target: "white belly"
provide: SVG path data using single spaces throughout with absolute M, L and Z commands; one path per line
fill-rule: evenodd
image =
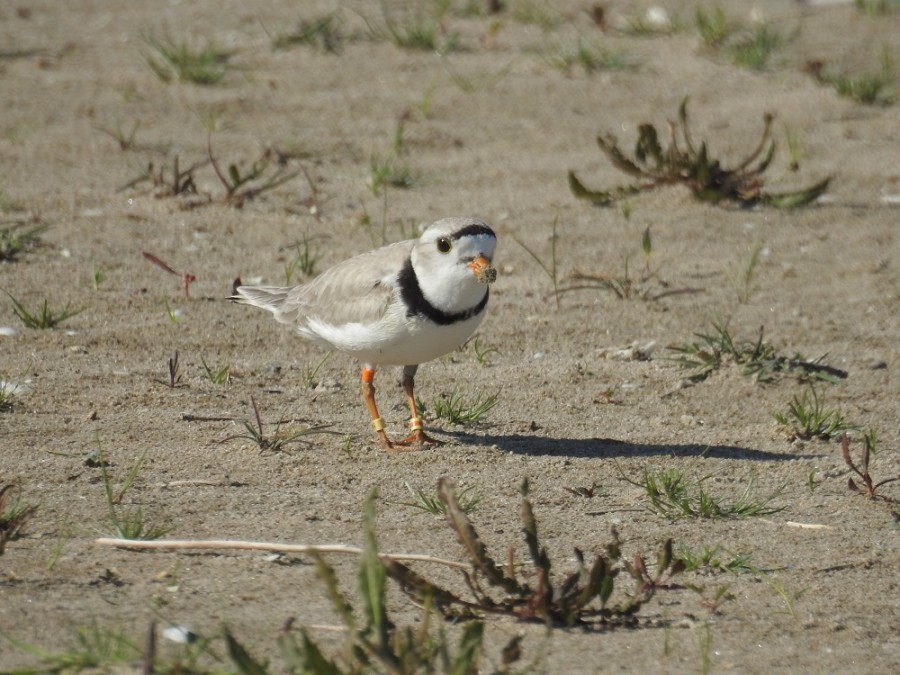
M 352 355 L 361 362 L 373 365 L 415 365 L 436 359 L 458 348 L 475 332 L 485 315 L 485 311 L 467 320 L 447 325 L 438 325 L 418 316 L 410 317 L 405 316 L 404 307 L 398 303 L 377 324 L 346 324 L 342 326 L 334 326 L 311 319 L 299 332 L 325 348 L 330 348 Z

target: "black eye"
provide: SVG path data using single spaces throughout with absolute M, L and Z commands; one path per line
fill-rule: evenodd
M 437 240 L 437 249 L 442 253 L 447 253 L 451 250 L 452 246 L 450 239 L 442 237 Z

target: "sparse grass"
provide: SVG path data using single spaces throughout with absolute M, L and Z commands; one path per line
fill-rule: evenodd
M 230 379 L 230 365 L 227 364 L 218 369 L 210 367 L 203 356 L 201 356 L 201 360 L 207 379 L 212 383 L 218 385 L 225 385 L 229 383 Z
M 137 136 L 140 126 L 139 122 L 135 121 L 131 124 L 130 129 L 126 129 L 119 120 L 114 127 L 106 126 L 95 126 L 96 130 L 108 136 L 115 141 L 121 151 L 139 151 L 161 153 L 166 153 L 170 146 L 164 143 L 148 144 L 138 143 Z
M 766 574 L 761 576 L 762 581 L 768 585 L 781 599 L 784 603 L 785 607 L 785 612 L 795 619 L 797 618 L 795 603 L 805 594 L 806 590 L 801 588 L 799 591 L 790 591 L 772 575 Z
M 338 12 L 332 12 L 310 20 L 302 19 L 293 30 L 272 36 L 272 47 L 276 50 L 284 50 L 298 45 L 312 47 L 331 54 L 340 54 L 344 38 L 341 32 L 341 20 Z
M 29 228 L 20 223 L 9 227 L 0 228 L 0 262 L 13 262 L 21 255 L 29 252 L 41 245 L 41 233 L 47 230 L 48 226 L 44 225 Z
M 692 550 L 682 545 L 675 554 L 676 559 L 682 561 L 686 572 L 703 572 L 711 574 L 723 573 L 740 574 L 748 573 L 753 574 L 759 573 L 760 569 L 752 563 L 752 555 L 743 553 L 734 553 L 723 549 L 719 546 L 704 545 L 700 549 Z
M 133 665 L 140 660 L 140 651 L 124 633 L 111 629 L 102 628 L 95 623 L 87 627 L 79 627 L 75 629 L 75 645 L 65 651 L 52 653 L 6 636 L 15 647 L 39 659 L 39 664 L 33 668 L 21 671 L 21 673 L 51 673 L 55 674 L 87 672 L 102 672 Z
M 853 459 L 850 450 L 850 442 L 846 432 L 841 435 L 842 456 L 846 464 L 858 477 L 862 481 L 862 485 L 857 485 L 852 477 L 848 478 L 848 488 L 856 493 L 865 495 L 872 501 L 882 496 L 877 494 L 877 490 L 882 486 L 893 482 L 900 481 L 900 476 L 890 478 L 875 482 L 869 471 L 870 460 L 876 453 L 876 434 L 874 429 L 869 429 L 863 439 L 863 448 L 858 466 Z
M 261 418 L 255 398 L 251 395 L 250 399 L 254 415 L 255 426 L 251 421 L 243 421 L 246 432 L 241 434 L 231 435 L 218 442 L 223 443 L 233 440 L 240 439 L 250 440 L 258 446 L 261 451 L 284 452 L 289 444 L 305 441 L 307 436 L 318 434 L 338 434 L 338 432 L 328 431 L 328 425 L 321 425 L 305 428 L 289 434 L 281 434 L 281 428 L 282 422 L 280 421 L 276 424 L 274 433 L 270 435 L 265 434 Z
M 544 31 L 548 32 L 562 24 L 565 19 L 562 13 L 552 8 L 552 3 L 547 3 L 541 0 L 510 0 L 510 12 L 512 19 L 522 24 L 538 26 Z
M 612 50 L 594 41 L 579 37 L 574 45 L 568 46 L 554 45 L 545 49 L 545 59 L 552 67 L 568 72 L 578 67 L 588 74 L 601 71 L 621 70 L 635 65 L 624 52 Z
M 65 552 L 66 547 L 72 536 L 72 534 L 68 526 L 62 526 L 57 531 L 57 538 L 47 562 L 44 568 L 49 572 L 53 571 Z
M 808 472 L 806 484 L 810 494 L 813 494 L 818 486 L 822 483 L 816 479 L 821 469 L 815 467 Z
M 895 0 L 855 0 L 854 4 L 860 11 L 870 16 L 883 16 L 895 9 L 900 9 L 900 4 Z
M 717 49 L 721 47 L 737 28 L 727 18 L 721 7 L 715 7 L 709 12 L 701 6 L 697 6 L 695 13 L 695 25 L 705 46 L 710 49 Z
M 180 319 L 183 314 L 183 311 L 174 307 L 167 296 L 163 300 L 163 305 L 165 309 L 167 318 L 172 325 L 177 325 L 180 323 Z
M 499 403 L 499 390 L 490 395 L 479 391 L 472 400 L 455 390 L 450 394 L 437 397 L 433 399 L 433 411 L 436 419 L 446 419 L 450 424 L 465 425 L 475 425 L 494 407 Z
M 248 660 L 237 661 L 240 650 L 230 644 L 234 639 L 225 626 L 215 638 L 225 642 L 214 651 L 213 639 L 187 631 L 191 638 L 180 645 L 158 650 L 157 621 L 152 621 L 143 640 L 134 639 L 125 632 L 114 628 L 106 628 L 93 621 L 90 625 L 74 627 L 74 644 L 63 651 L 53 653 L 14 639 L 8 635 L 4 635 L 16 648 L 38 659 L 38 664 L 17 672 L 21 675 L 43 673 L 55 674 L 89 672 L 102 673 L 143 671 L 149 673 L 180 673 L 184 675 L 223 672 L 224 666 L 222 657 L 217 652 L 225 652 L 234 664 L 234 672 L 261 675 L 269 671 L 264 669 L 255 671 L 247 670 Z M 164 635 L 177 627 L 171 626 L 163 631 Z
M 397 241 L 418 238 L 422 231 L 419 223 L 413 219 L 399 219 L 392 222 L 388 216 L 388 190 L 382 190 L 382 203 L 380 227 L 377 227 L 375 221 L 363 205 L 363 215 L 358 218 L 359 225 L 367 231 L 373 247 L 379 247 Z M 389 236 L 388 231 L 391 225 L 395 226 L 398 232 L 394 237 Z
M 0 213 L 5 213 L 22 212 L 26 210 L 25 205 L 23 201 L 12 196 L 0 187 Z M 21 227 L 24 223 L 18 223 L 17 227 Z M 8 228 L 4 228 L 4 230 L 0 230 L 0 233 L 4 232 Z
M 644 490 L 650 503 L 649 510 L 671 519 L 684 518 L 706 519 L 715 518 L 745 518 L 769 515 L 779 512 L 785 508 L 770 506 L 771 502 L 780 496 L 784 490 L 779 490 L 769 495 L 761 497 L 754 495 L 756 484 L 755 479 L 749 480 L 740 496 L 734 502 L 726 502 L 722 499 L 711 494 L 704 488 L 704 483 L 712 477 L 708 475 L 690 479 L 677 469 L 666 469 L 655 472 L 645 470 L 640 480 L 636 481 L 628 478 L 620 471 L 621 479 Z
M 323 365 L 330 356 L 332 352 L 329 351 L 325 353 L 319 361 L 313 366 L 306 365 L 302 378 L 302 382 L 307 389 L 313 389 L 318 385 L 317 374 Z
M 133 465 L 121 487 L 115 492 L 107 468 L 107 463 L 104 458 L 98 437 L 98 461 L 107 504 L 109 519 L 112 525 L 116 536 L 123 539 L 136 540 L 152 540 L 160 538 L 169 531 L 168 527 L 151 524 L 144 517 L 143 509 L 139 507 L 135 510 L 123 512 L 118 508 L 127 492 L 131 488 L 136 477 L 143 465 L 146 455 L 144 455 Z
M 178 39 L 168 36 L 159 38 L 147 33 L 144 39 L 151 52 L 144 55 L 145 60 L 156 75 L 166 83 L 176 80 L 202 85 L 214 85 L 220 83 L 227 73 L 228 63 L 234 51 L 222 49 L 210 41 L 193 42 L 186 39 Z
M 427 0 L 402 6 L 394 5 L 386 0 L 381 0 L 381 23 L 377 26 L 365 19 L 374 38 L 387 40 L 399 48 L 411 50 L 445 53 L 455 50 L 459 45 L 459 35 L 446 29 L 446 20 L 451 4 L 449 0 Z
M 671 16 L 667 10 L 660 6 L 650 7 L 643 15 L 634 14 L 626 17 L 627 24 L 622 31 L 626 35 L 634 37 L 653 37 L 675 34 L 683 28 L 677 16 Z
M 786 37 L 769 23 L 760 23 L 742 31 L 734 43 L 726 46 L 727 51 L 735 64 L 750 70 L 761 71 L 765 69 L 773 53 L 785 43 Z
M 484 615 L 505 616 L 522 621 L 539 621 L 550 627 L 579 627 L 599 631 L 638 625 L 638 613 L 658 592 L 684 589 L 674 579 L 685 571 L 685 564 L 676 557 L 672 538 L 660 544 L 654 565 L 641 553 L 625 558 L 618 533 L 613 527 L 610 542 L 589 554 L 575 547 L 575 569 L 557 571 L 540 539 L 537 520 L 529 496 L 528 480 L 522 481 L 520 515 L 527 560 L 519 562 L 513 548 L 501 564 L 492 557 L 463 508 L 450 481 L 439 480 L 437 498 L 443 505 L 447 520 L 468 560 L 465 564 L 422 555 L 395 556 L 378 552 L 375 518 L 376 487 L 365 500 L 363 523 L 364 548 L 300 546 L 313 560 L 329 600 L 343 630 L 344 644 L 329 654 L 313 637 L 313 629 L 287 622 L 278 640 L 286 672 L 349 673 L 376 671 L 401 675 L 424 672 L 472 673 L 484 671 Z M 199 657 L 212 655 L 219 669 L 223 661 L 208 648 L 212 642 L 198 635 L 193 648 L 173 664 L 157 661 L 155 626 L 151 624 L 145 650 L 141 654 L 124 635 L 95 629 L 76 651 L 53 656 L 12 639 L 14 645 L 42 658 L 41 672 L 88 668 L 100 671 L 115 670 L 114 665 L 142 663 L 146 672 L 207 672 L 198 663 Z M 239 672 L 260 675 L 270 672 L 270 664 L 258 659 L 225 628 L 222 632 L 225 653 Z M 416 627 L 398 625 L 388 614 L 388 579 L 424 611 Z M 407 565 L 406 560 L 443 565 L 461 574 L 463 594 L 438 585 Z M 324 557 L 338 552 L 358 555 L 357 594 L 342 591 L 335 568 Z M 523 636 L 515 636 L 500 649 L 500 670 L 493 659 L 490 671 L 506 673 L 523 657 Z M 446 621 L 466 620 L 457 648 L 447 640 L 443 623 L 433 624 L 440 616 Z M 544 670 L 536 659 L 524 672 Z M 252 542 L 234 542 L 242 548 L 259 548 Z M 83 658 L 85 651 L 100 657 Z M 627 589 L 621 581 L 631 578 Z
M 726 53 L 736 65 L 755 71 L 764 70 L 773 54 L 787 41 L 787 37 L 770 23 L 760 22 L 749 25 L 729 20 L 722 9 L 718 6 L 709 11 L 699 6 L 695 13 L 695 25 L 706 50 Z
M 0 411 L 9 410 L 12 406 L 12 399 L 14 395 L 19 388 L 18 384 L 14 382 L 10 382 L 4 379 L 0 378 Z
M 558 266 L 557 263 L 557 247 L 558 237 L 557 232 L 559 216 L 558 215 L 554 218 L 550 238 L 550 261 L 546 261 L 544 257 L 539 255 L 531 248 L 514 235 L 513 238 L 531 257 L 539 266 L 550 280 L 553 287 L 553 294 L 555 301 L 557 310 L 559 310 L 561 301 L 560 295 Z
M 705 380 L 715 371 L 731 363 L 742 365 L 744 375 L 755 377 L 759 383 L 768 383 L 786 375 L 794 376 L 801 382 L 823 381 L 833 383 L 848 376 L 847 372 L 823 363 L 825 356 L 811 361 L 799 354 L 787 357 L 778 354 L 774 346 L 764 340 L 764 332 L 761 326 L 757 340 L 753 342 L 738 340 L 730 333 L 727 320 L 712 320 L 712 332 L 695 334 L 699 341 L 666 347 L 678 356 L 665 359 L 691 371 L 687 378 L 696 383 Z
M 53 329 L 64 321 L 81 313 L 84 309 L 71 310 L 68 302 L 63 310 L 54 310 L 50 308 L 48 300 L 45 299 L 38 310 L 34 311 L 29 310 L 19 301 L 7 292 L 13 303 L 13 311 L 26 327 L 32 329 Z
M 395 504 L 412 507 L 433 515 L 446 515 L 447 511 L 446 504 L 437 493 L 429 493 L 420 487 L 414 488 L 406 481 L 405 486 L 414 500 L 409 502 L 388 502 Z M 469 486 L 457 492 L 457 497 L 462 511 L 467 514 L 471 514 L 476 508 L 481 499 L 481 495 L 473 495 L 467 498 L 464 496 L 475 487 Z
M 315 267 L 321 257 L 319 249 L 312 244 L 312 239 L 308 236 L 304 236 L 302 240 L 286 248 L 293 250 L 293 256 L 285 263 L 284 272 L 286 286 L 290 286 L 295 272 L 298 270 L 306 277 L 313 276 L 315 272 Z
M 648 225 L 643 231 L 641 237 L 641 246 L 644 263 L 636 275 L 631 264 L 632 255 L 626 254 L 623 265 L 623 272 L 619 275 L 576 271 L 569 277 L 577 283 L 558 290 L 559 293 L 594 289 L 611 292 L 620 300 L 638 299 L 651 301 L 672 295 L 697 292 L 697 289 L 685 288 L 672 288 L 657 278 L 657 271 L 651 267 L 652 249 L 652 238 L 651 229 Z
M 480 336 L 476 336 L 472 343 L 473 349 L 477 363 L 482 366 L 490 365 L 489 356 L 493 354 L 500 355 L 499 349 L 486 343 L 482 343 Z
M 390 153 L 386 155 L 374 155 L 370 158 L 369 173 L 369 187 L 373 195 L 377 196 L 383 193 L 386 187 L 395 187 L 405 189 L 409 189 L 417 185 L 420 181 L 420 174 L 412 169 L 407 161 L 395 153 Z
M 748 259 L 739 269 L 738 273 L 729 276 L 729 281 L 734 289 L 739 303 L 744 304 L 749 302 L 755 289 L 754 280 L 755 274 L 761 260 L 762 253 L 764 249 L 763 244 L 756 244 L 753 248 Z
M 30 519 L 38 510 L 38 505 L 25 502 L 22 496 L 22 491 L 20 487 L 12 484 L 8 484 L 0 488 L 0 556 L 4 553 L 7 543 L 17 538 L 21 533 L 24 527 Z
M 97 130 L 113 138 L 117 143 L 120 150 L 125 151 L 134 149 L 136 145 L 136 138 L 139 127 L 138 121 L 133 123 L 130 131 L 126 132 L 118 121 L 116 127 L 112 129 L 105 127 L 96 127 Z
M 792 439 L 806 440 L 817 439 L 827 440 L 841 432 L 856 428 L 847 422 L 842 412 L 826 406 L 824 398 L 814 386 L 810 385 L 801 395 L 795 395 L 789 405 L 786 413 L 779 412 L 773 413 L 773 417 Z
M 661 146 L 656 128 L 648 123 L 639 125 L 639 137 L 635 145 L 634 158 L 629 158 L 619 149 L 615 136 L 601 135 L 596 138 L 602 151 L 616 168 L 634 177 L 637 183 L 608 190 L 593 190 L 586 187 L 570 169 L 568 176 L 570 189 L 576 198 L 587 200 L 598 205 L 607 205 L 617 200 L 666 185 L 685 184 L 698 200 L 711 202 L 734 201 L 746 206 L 761 204 L 782 208 L 792 208 L 807 205 L 824 193 L 831 179 L 825 179 L 805 189 L 784 193 L 773 194 L 763 191 L 763 175 L 775 155 L 776 143 L 770 137 L 773 115 L 764 114 L 764 127 L 756 147 L 733 169 L 725 169 L 720 161 L 709 156 L 706 140 L 695 146 L 688 122 L 686 97 L 680 106 L 678 123 L 670 123 L 671 133 L 670 146 L 665 149 Z
M 821 62 L 812 62 L 807 68 L 818 81 L 834 88 L 838 95 L 866 105 L 891 105 L 894 101 L 895 95 L 892 85 L 894 78 L 894 71 L 890 51 L 886 46 L 882 51 L 880 71 L 876 73 L 866 72 L 853 74 L 842 72 L 827 72 Z
M 98 291 L 102 283 L 106 281 L 107 277 L 105 273 L 96 264 L 92 264 L 91 279 L 91 287 L 94 292 Z
M 705 618 L 702 622 L 697 633 L 699 661 L 698 668 L 701 675 L 709 675 L 712 671 L 712 659 L 714 639 L 711 626 L 708 618 Z M 727 587 L 725 591 L 727 594 Z
M 452 83 L 463 92 L 468 93 L 485 92 L 493 90 L 511 71 L 512 65 L 508 64 L 493 71 L 480 71 L 474 74 L 465 75 L 454 69 L 449 61 L 443 64 Z M 432 88 L 419 106 L 422 111 L 423 117 L 428 118 L 430 109 L 430 97 L 434 94 Z

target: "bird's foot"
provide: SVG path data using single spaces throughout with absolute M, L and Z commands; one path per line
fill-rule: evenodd
M 427 435 L 421 428 L 413 430 L 411 434 L 406 438 L 400 441 L 395 442 L 393 446 L 399 446 L 404 449 L 420 449 L 427 445 L 442 445 L 445 443 Z
M 406 438 L 399 441 L 391 442 L 384 431 L 384 424 L 382 418 L 377 418 L 374 422 L 377 434 L 384 450 L 391 452 L 405 452 L 419 450 L 428 445 L 441 445 L 444 443 L 429 436 L 424 432 L 421 417 L 415 416 L 410 421 L 411 434 Z

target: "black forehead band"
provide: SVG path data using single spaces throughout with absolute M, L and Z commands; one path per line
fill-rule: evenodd
M 462 228 L 453 233 L 450 238 L 453 240 L 457 240 L 467 236 L 486 235 L 496 238 L 496 235 L 490 227 L 482 223 L 475 223 Z

